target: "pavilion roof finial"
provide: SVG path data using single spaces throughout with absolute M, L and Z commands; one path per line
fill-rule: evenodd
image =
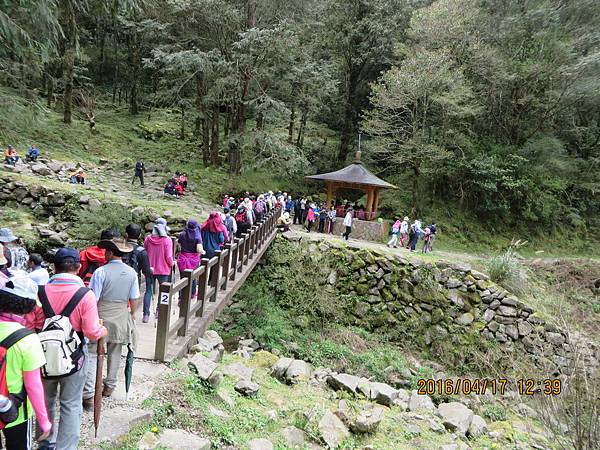
M 361 139 L 362 133 L 359 132 L 358 139 L 358 147 L 355 156 L 355 163 L 361 163 Z

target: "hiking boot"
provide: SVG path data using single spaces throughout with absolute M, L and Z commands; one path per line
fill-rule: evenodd
M 88 411 L 92 411 L 94 406 L 94 397 L 89 397 L 91 398 L 83 398 L 82 403 L 84 410 Z
M 114 391 L 114 388 L 110 387 L 104 386 L 102 393 L 102 397 L 111 397 Z
M 144 323 L 148 323 L 150 318 L 150 315 L 148 314 L 144 314 L 143 317 L 142 322 Z

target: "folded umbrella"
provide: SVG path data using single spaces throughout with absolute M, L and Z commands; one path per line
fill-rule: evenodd
M 97 438 L 101 415 L 102 403 L 103 377 L 103 372 L 104 360 L 106 353 L 104 346 L 104 339 L 100 338 L 97 342 L 97 351 L 96 374 L 95 386 L 94 405 L 94 418 L 95 438 Z
M 132 378 L 134 358 L 134 353 L 132 349 L 131 344 L 128 344 L 127 348 L 128 348 L 125 365 L 124 372 L 125 380 L 125 384 L 126 400 L 128 400 L 128 396 Z

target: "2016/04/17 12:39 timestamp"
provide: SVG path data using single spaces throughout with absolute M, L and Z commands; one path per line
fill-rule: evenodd
M 520 395 L 532 395 L 539 394 L 556 396 L 561 394 L 562 385 L 560 379 L 544 379 L 540 380 L 530 379 L 516 379 L 513 384 L 507 379 L 464 379 L 459 378 L 455 379 L 440 379 L 436 380 L 430 379 L 419 379 L 417 383 L 417 391 L 419 395 L 457 395 L 461 394 L 466 395 L 471 394 L 484 395 L 489 392 L 493 395 L 503 395 L 508 388 L 515 387 Z

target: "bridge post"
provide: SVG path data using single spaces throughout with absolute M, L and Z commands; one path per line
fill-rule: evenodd
M 226 290 L 227 288 L 230 277 L 232 256 L 232 243 L 227 243 L 224 248 L 227 253 L 224 259 L 223 268 L 224 277 L 224 281 L 222 285 L 221 290 Z
M 166 357 L 168 344 L 169 323 L 171 311 L 171 301 L 172 301 L 170 289 L 172 284 L 168 283 L 163 283 L 159 286 L 158 305 L 158 313 L 156 337 L 155 348 L 155 359 L 159 361 L 164 361 Z
M 193 270 L 189 269 L 185 269 L 181 277 L 187 279 L 187 285 L 182 289 L 181 294 L 181 300 L 179 312 L 179 317 L 184 319 L 183 325 L 178 331 L 178 336 L 186 336 L 189 324 L 189 315 L 192 293 L 192 278 Z
M 231 271 L 230 278 L 231 281 L 235 281 L 237 273 L 237 269 L 239 257 L 239 239 L 236 238 L 234 241 L 235 248 L 234 249 L 231 256 L 231 266 L 233 270 Z
M 218 259 L 217 263 L 211 268 L 210 279 L 210 286 L 214 288 L 214 292 L 211 296 L 209 301 L 215 303 L 219 289 L 220 273 L 221 275 L 223 256 L 221 250 L 215 251 L 215 255 Z
M 245 234 L 244 250 L 243 255 L 244 253 L 243 265 L 248 265 L 249 261 L 251 238 L 252 230 L 249 230 L 249 233 Z
M 198 301 L 202 303 L 196 314 L 197 317 L 202 317 L 203 315 L 205 302 L 209 279 L 209 270 L 208 266 L 209 258 L 202 258 L 201 265 L 205 267 L 201 274 L 198 281 Z

